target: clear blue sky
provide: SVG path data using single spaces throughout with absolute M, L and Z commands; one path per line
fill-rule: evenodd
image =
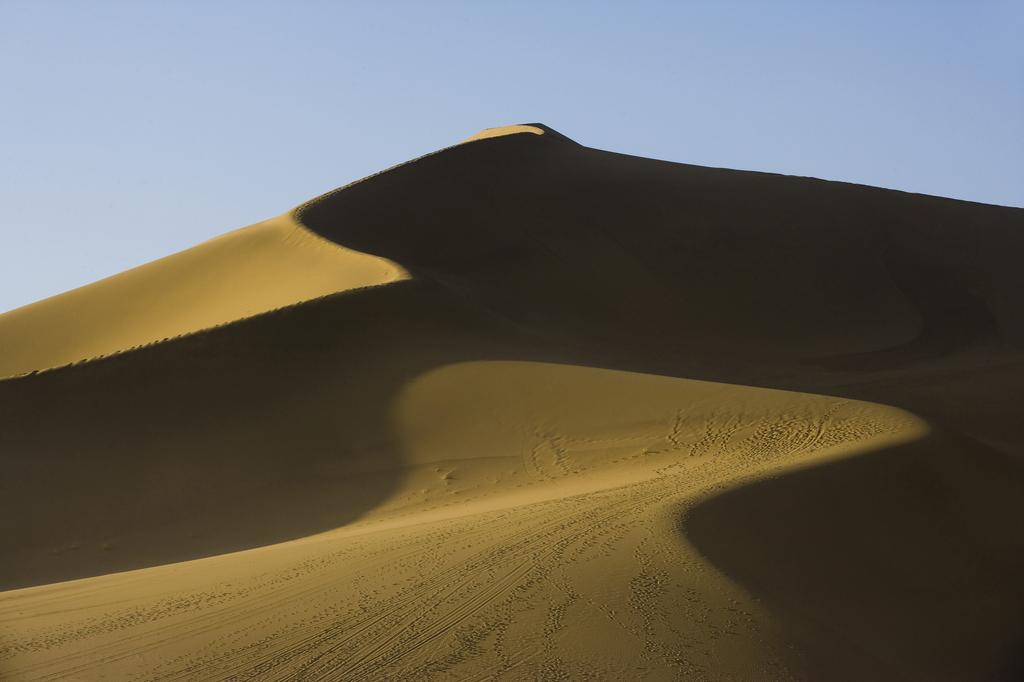
M 384 168 L 459 141 L 485 127 L 540 121 L 590 147 L 687 163 L 812 176 L 1005 205 L 1024 207 L 1024 2 L 876 0 L 717 2 L 259 2 L 138 2 L 0 0 L 0 311 L 14 308 L 192 246 L 200 241 L 286 211 L 307 199 Z

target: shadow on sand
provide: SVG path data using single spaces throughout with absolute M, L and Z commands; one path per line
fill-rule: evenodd
M 430 284 L 402 283 L 331 296 L 98 361 L 0 382 L 0 569 L 0 589 L 11 589 L 181 561 L 290 540 L 343 526 L 377 506 L 391 493 L 402 473 L 401 453 L 388 419 L 391 400 L 410 379 L 443 364 L 481 358 L 481 349 L 499 346 L 487 322 L 453 303 Z
M 1023 473 L 987 447 L 958 436 L 935 434 L 920 441 L 758 482 L 711 498 L 693 508 L 682 523 L 689 540 L 717 567 L 764 603 L 777 619 L 797 653 L 794 663 L 807 671 L 810 680 L 1024 680 L 1024 524 Z

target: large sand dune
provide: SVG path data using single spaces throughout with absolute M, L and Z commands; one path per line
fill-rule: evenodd
M 0 316 L 0 452 L 0 678 L 14 680 L 472 680 L 1013 680 L 1024 672 L 1024 269 L 1024 211 L 817 180 L 687 166 L 587 149 L 537 123 L 492 130 L 315 199 L 290 213 L 64 295 Z

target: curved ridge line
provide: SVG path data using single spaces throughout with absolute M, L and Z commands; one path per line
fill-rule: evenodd
M 495 135 L 479 138 L 475 135 L 460 142 L 395 165 L 344 185 L 307 201 L 292 209 L 288 214 L 296 223 L 305 226 L 302 222 L 302 215 L 305 210 L 322 202 L 353 186 L 389 172 L 466 144 L 528 132 L 527 127 L 541 132 L 532 134 L 547 134 L 544 130 L 534 126 L 522 125 L 520 126 L 504 126 L 510 128 L 515 127 L 524 129 L 501 135 Z M 497 130 L 502 127 L 483 130 Z

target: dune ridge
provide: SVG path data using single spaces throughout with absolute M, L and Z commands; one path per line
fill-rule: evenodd
M 522 133 L 531 133 L 541 135 L 545 134 L 545 130 L 541 127 L 534 125 L 516 125 L 512 126 L 506 126 L 486 129 L 464 140 L 461 144 L 477 140 L 507 135 Z
M 0 315 L 0 377 L 38 371 L 91 359 L 169 339 L 336 292 L 398 280 L 406 276 L 401 268 L 382 259 L 351 251 L 314 235 L 285 215 L 219 236 L 192 248 L 80 288 Z
M 1016 680 L 1024 673 L 1024 371 L 1024 211 L 819 180 L 689 166 L 589 149 L 538 123 L 495 129 L 315 198 L 275 221 L 264 251 L 231 240 L 208 261 L 248 282 L 258 258 L 289 260 L 280 278 L 313 275 L 325 296 L 296 295 L 275 309 L 205 327 L 138 350 L 0 383 L 0 584 L 0 672 L 5 679 L 530 680 Z M 51 327 L 0 315 L 0 325 L 45 338 Z
M 1018 346 L 1024 342 L 1024 303 L 1009 292 L 1024 290 L 1024 277 L 1012 262 L 1024 252 L 1024 211 L 821 180 L 690 166 L 603 152 L 548 133 L 503 135 L 452 147 L 303 204 L 293 212 L 298 221 L 329 240 L 395 260 L 418 274 L 436 279 L 521 325 L 577 343 L 640 344 L 653 355 L 664 356 L 690 346 L 704 354 L 723 346 L 749 360 L 833 357 L 921 346 L 920 352 L 940 353 L 998 338 Z M 388 203 L 384 198 L 400 190 L 406 200 Z

